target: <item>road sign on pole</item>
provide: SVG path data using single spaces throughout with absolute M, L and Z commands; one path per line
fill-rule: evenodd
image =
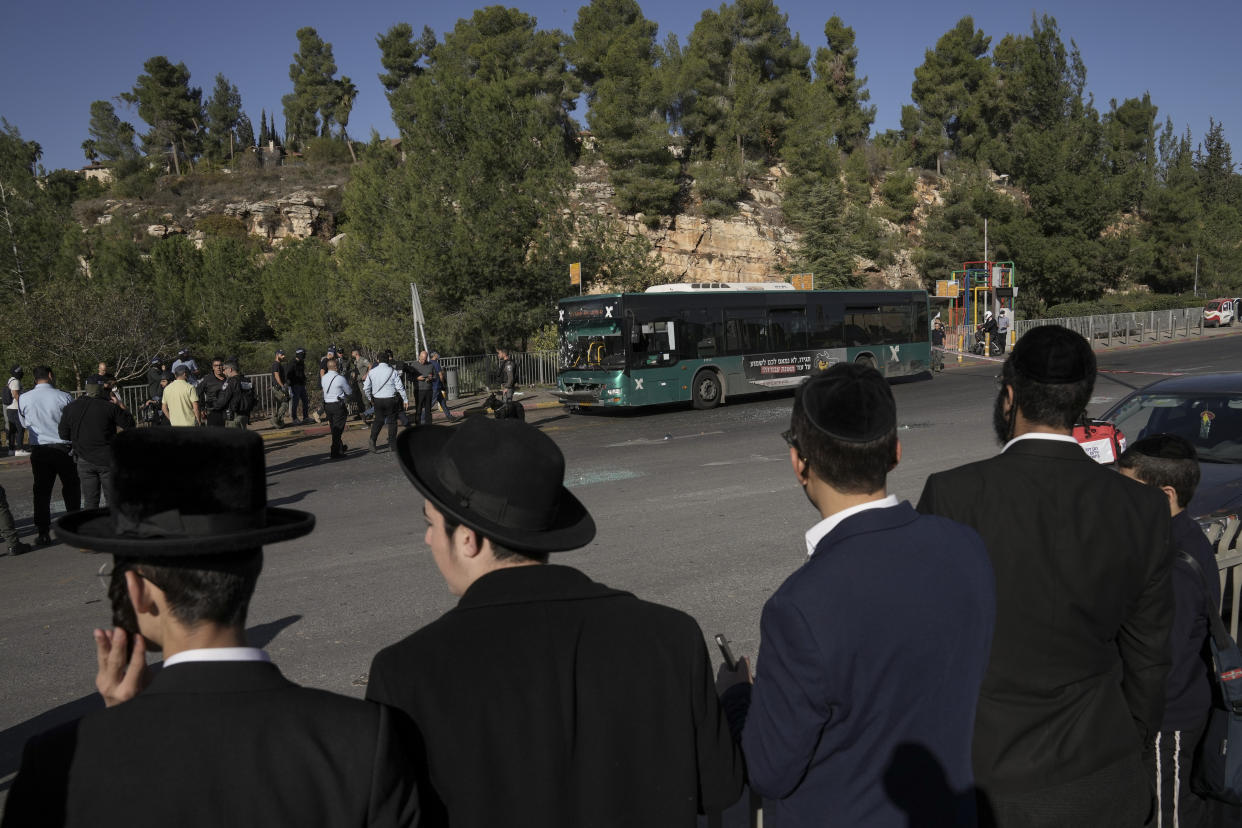
M 791 281 L 793 287 L 797 290 L 813 290 L 813 273 L 792 274 Z
M 575 262 L 570 264 L 570 277 L 571 285 L 577 285 L 580 289 L 580 294 L 582 293 L 581 262 Z

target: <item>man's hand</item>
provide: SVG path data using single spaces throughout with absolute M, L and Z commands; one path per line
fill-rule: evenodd
M 716 689 L 719 696 L 734 685 L 741 684 L 753 683 L 748 660 L 744 655 L 737 659 L 736 669 L 730 670 L 727 665 L 722 663 L 719 668 L 716 679 Z
M 101 629 L 93 630 L 97 654 L 98 669 L 95 685 L 108 707 L 115 706 L 131 699 L 144 689 L 149 680 L 149 673 L 145 661 L 146 649 L 145 640 L 141 635 L 135 634 L 133 649 L 127 660 L 127 634 L 123 629 L 115 628 L 110 631 Z

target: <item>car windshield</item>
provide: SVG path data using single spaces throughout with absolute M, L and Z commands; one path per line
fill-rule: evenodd
M 1218 310 L 1222 304 L 1220 302 L 1210 302 L 1207 306 L 1207 310 Z
M 559 349 L 560 369 L 619 370 L 625 367 L 625 353 L 620 324 L 613 322 L 600 322 L 581 326 L 565 325 L 561 331 Z
M 1242 394 L 1178 394 L 1153 392 L 1137 394 L 1124 402 L 1108 417 L 1121 431 L 1130 443 L 1150 435 L 1168 433 L 1183 437 L 1194 445 L 1202 462 L 1242 463 Z

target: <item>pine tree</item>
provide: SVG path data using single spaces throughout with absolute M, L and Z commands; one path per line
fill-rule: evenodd
M 204 120 L 201 99 L 201 89 L 189 85 L 190 73 L 183 63 L 173 64 L 165 56 L 155 56 L 144 62 L 144 74 L 140 75 L 132 91 L 120 93 L 120 99 L 137 107 L 138 114 L 151 128 L 142 136 L 143 148 L 148 155 L 169 154 L 175 171 L 180 174 L 180 156 L 191 162 L 197 157 L 200 150 L 198 134 Z
M 214 92 L 205 107 L 207 134 L 206 142 L 209 156 L 219 161 L 233 157 L 237 141 L 236 130 L 242 115 L 240 94 L 237 87 L 229 82 L 223 74 L 216 74 Z
M 906 143 L 916 163 L 940 170 L 943 152 L 970 153 L 974 142 L 986 134 L 980 92 L 988 88 L 991 63 L 986 55 L 991 39 L 974 28 L 973 18 L 966 16 L 936 42 L 935 50 L 926 50 L 924 63 L 916 68 L 912 92 L 913 106 L 903 106 L 901 124 Z
M 90 107 L 90 120 L 88 131 L 91 137 L 84 144 L 84 150 L 88 142 L 96 157 L 101 158 L 106 162 L 132 161 L 138 158 L 139 154 L 135 144 L 135 131 L 133 125 L 121 121 L 110 102 L 99 100 L 92 103 Z
M 588 122 L 616 192 L 614 203 L 622 212 L 646 214 L 652 224 L 661 216 L 675 212 L 679 188 L 680 163 L 670 150 L 674 142 L 666 118 L 668 103 L 657 65 L 656 24 L 646 19 L 635 0 L 597 0 L 579 9 L 573 38 L 566 46 L 566 54 L 586 92 L 589 106 Z
M 238 121 L 236 131 L 238 145 L 240 150 L 254 149 L 256 143 L 254 129 L 249 117 L 243 112 Z

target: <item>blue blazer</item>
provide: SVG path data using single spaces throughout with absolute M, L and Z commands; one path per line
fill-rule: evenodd
M 868 510 L 846 518 L 819 543 L 813 556 L 786 580 L 764 607 L 761 622 L 761 647 L 742 740 L 751 786 L 764 796 L 768 823 L 779 826 L 861 825 L 906 828 L 913 816 L 917 824 L 974 825 L 975 811 L 970 752 L 977 696 L 988 660 L 995 612 L 994 578 L 986 550 L 977 532 L 947 519 L 921 516 L 905 501 L 898 506 Z

